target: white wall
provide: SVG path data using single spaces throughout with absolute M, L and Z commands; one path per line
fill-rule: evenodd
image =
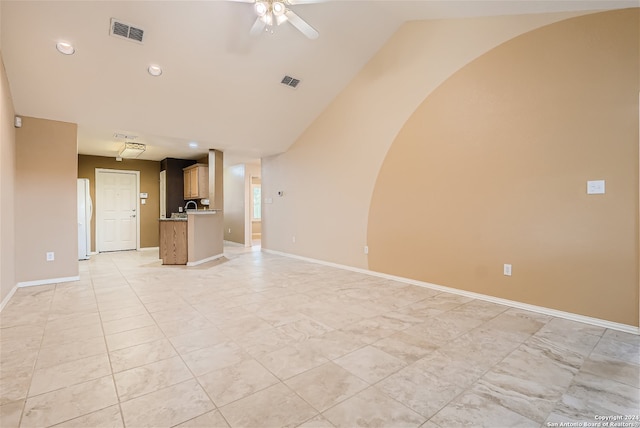
M 224 240 L 245 245 L 245 214 L 246 210 L 245 179 L 245 164 L 239 164 L 224 168 L 224 176 L 223 180 L 224 192 L 224 206 L 223 210 L 224 218 Z
M 15 275 L 15 248 L 14 215 L 15 195 L 14 191 L 15 181 L 15 144 L 14 109 L 8 81 L 1 55 L 0 56 L 0 174 L 0 302 L 4 301 L 16 284 Z

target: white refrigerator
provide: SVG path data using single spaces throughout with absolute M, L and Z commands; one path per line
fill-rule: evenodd
M 78 254 L 79 260 L 87 260 L 91 256 L 89 256 L 91 248 L 91 220 L 93 208 L 89 190 L 89 179 L 81 178 L 77 180 L 78 198 Z

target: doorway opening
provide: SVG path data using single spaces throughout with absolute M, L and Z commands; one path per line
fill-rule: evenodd
M 261 222 L 262 220 L 262 207 L 261 184 L 261 177 L 251 176 L 251 204 L 250 208 L 251 218 L 251 246 L 261 246 L 262 226 Z

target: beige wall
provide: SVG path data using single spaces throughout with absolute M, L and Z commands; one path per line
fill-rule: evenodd
M 263 160 L 263 198 L 273 198 L 273 204 L 264 206 L 263 247 L 356 267 L 371 269 L 638 326 L 637 214 L 638 210 L 637 81 L 626 89 L 636 97 L 630 104 L 606 112 L 592 104 L 591 115 L 572 116 L 576 106 L 595 97 L 593 86 L 599 86 L 604 76 L 595 74 L 587 85 L 583 79 L 567 79 L 578 97 L 553 100 L 574 123 L 603 122 L 599 134 L 590 135 L 585 150 L 561 146 L 537 169 L 533 170 L 525 187 L 514 188 L 505 176 L 494 177 L 488 172 L 504 160 L 518 155 L 511 153 L 516 142 L 528 142 L 525 158 L 536 155 L 550 156 L 550 136 L 569 133 L 564 122 L 555 121 L 548 134 L 530 132 L 531 124 L 545 115 L 548 104 L 530 104 L 527 99 L 537 94 L 529 90 L 511 98 L 497 99 L 484 74 L 467 77 L 473 84 L 446 101 L 450 117 L 445 117 L 436 109 L 430 110 L 438 119 L 455 123 L 458 133 L 466 133 L 468 122 L 487 133 L 481 141 L 502 135 L 514 119 L 528 118 L 526 131 L 511 135 L 512 143 L 482 157 L 486 182 L 465 175 L 446 178 L 453 186 L 450 193 L 436 174 L 423 165 L 390 163 L 397 145 L 404 141 L 403 160 L 424 159 L 426 140 L 409 135 L 410 126 L 417 126 L 425 116 L 416 116 L 433 97 L 475 59 L 495 58 L 488 67 L 511 83 L 530 76 L 528 50 L 504 47 L 505 56 L 497 58 L 491 49 L 532 30 L 579 14 L 540 15 L 411 22 L 403 26 L 329 107 L 286 153 Z M 497 206 L 482 207 L 464 233 L 447 242 L 441 235 L 436 245 L 426 232 L 434 228 L 429 219 L 422 190 L 411 195 L 414 210 L 406 217 L 407 206 L 398 206 L 395 191 L 406 197 L 405 188 L 412 181 L 427 189 L 437 188 L 445 200 L 458 202 L 471 194 L 475 203 L 481 195 L 506 185 L 511 191 Z M 563 31 L 549 39 L 545 29 L 527 34 L 523 38 L 542 37 L 528 45 L 539 58 L 536 67 L 543 81 L 566 69 L 543 57 L 547 45 L 554 46 L 566 33 L 574 36 L 562 45 L 568 53 L 579 48 L 578 62 L 597 53 L 597 43 L 584 45 L 580 40 L 590 40 L 592 34 L 570 20 L 559 24 Z M 557 202 L 554 213 L 547 211 L 524 231 L 520 217 L 505 216 L 501 208 L 515 205 L 538 184 L 532 200 L 550 206 Z M 481 260 L 453 258 L 433 276 L 426 262 L 438 249 L 448 254 L 468 243 Z M 583 195 L 587 179 L 606 178 L 611 192 L 597 200 Z M 471 155 L 480 150 L 472 145 L 473 150 L 458 150 L 453 165 L 458 173 L 464 164 L 479 169 Z M 583 168 L 558 177 L 558 161 L 568 162 L 568 150 L 576 155 L 569 163 L 584 162 Z M 625 224 L 615 228 L 614 238 L 588 228 L 598 224 L 598 217 L 607 223 L 620 221 Z M 469 214 L 449 211 L 450 217 L 438 212 L 437 221 L 447 221 L 447 227 L 469 218 Z M 397 251 L 401 242 L 415 250 L 387 263 L 382 260 L 393 249 Z M 622 279 L 625 285 L 613 287 L 620 299 L 602 298 L 612 279 Z M 494 255 L 478 254 L 480 243 L 499 239 Z M 605 166 L 624 158 L 625 180 Z M 486 230 L 477 221 L 494 216 L 502 216 L 493 229 Z M 502 275 L 502 263 L 513 263 L 514 274 L 507 283 Z M 628 122 L 612 134 L 603 131 L 619 123 L 621 111 Z M 535 257 L 549 253 L 561 259 L 550 265 Z M 606 27 L 613 15 L 601 14 L 590 17 Z M 475 278 L 500 281 L 489 288 L 475 283 Z M 604 154 L 600 146 L 591 144 L 594 138 L 613 147 Z M 577 235 L 569 219 L 577 219 L 585 233 Z M 534 277 L 541 275 L 552 283 L 532 285 Z M 516 251 L 523 241 L 536 251 Z M 570 199 L 558 198 L 556 189 L 572 194 Z M 629 58 L 637 64 L 638 46 Z M 586 284 L 579 282 L 589 275 L 597 277 Z M 475 120 L 476 113 L 495 122 Z M 603 153 L 603 162 L 596 166 L 594 160 Z M 637 11 L 631 12 L 637 32 Z M 447 141 L 443 135 L 434 135 L 435 141 Z M 370 256 L 363 255 L 364 245 L 369 245 Z M 567 62 L 573 72 L 581 65 Z M 510 107 L 506 112 L 498 109 L 505 102 Z M 629 135 L 635 135 L 634 146 L 629 146 Z M 624 211 L 612 216 L 612 207 Z M 396 189 L 393 179 L 405 186 Z M 531 220 L 531 213 L 523 213 L 524 219 Z M 589 250 L 604 244 L 604 250 Z M 581 244 L 582 252 L 571 253 Z M 571 224 L 570 233 L 561 226 Z M 616 308 L 622 298 L 629 301 Z M 546 89 L 542 95 L 555 96 Z M 275 196 L 282 189 L 284 197 Z
M 224 168 L 224 240 L 245 245 L 245 213 L 246 209 L 245 198 L 245 164 L 240 164 Z
M 252 235 L 254 238 L 258 238 L 261 234 L 262 230 L 261 221 L 253 221 L 252 224 Z
M 77 124 L 26 117 L 22 116 L 22 127 L 16 130 L 15 224 L 16 282 L 44 281 L 60 278 L 78 277 L 77 220 Z M 50 262 L 46 261 L 46 252 L 55 252 L 55 260 Z
M 212 258 L 223 255 L 224 251 L 223 236 L 223 228 L 224 220 L 222 216 L 222 212 L 199 214 L 188 213 L 187 236 L 187 246 L 188 264 L 199 264 Z
M 638 325 L 638 103 L 638 9 L 578 17 L 542 28 L 507 42 L 460 70 L 430 95 L 413 114 L 392 145 L 378 177 L 371 204 L 368 236 L 370 269 L 475 292 L 632 325 Z M 587 196 L 586 181 L 605 178 L 607 191 L 606 195 Z M 513 264 L 513 277 L 503 276 L 503 263 Z
M 159 184 L 160 162 L 134 159 L 125 159 L 116 162 L 115 158 L 98 156 L 78 155 L 78 178 L 88 178 L 90 182 L 90 195 L 95 204 L 96 199 L 95 188 L 95 168 L 121 170 L 140 171 L 140 193 L 148 193 L 147 204 L 139 206 L 140 220 L 140 248 L 159 247 Z M 95 226 L 95 207 L 91 223 L 92 251 L 95 251 L 95 239 L 96 235 Z
M 0 303 L 4 300 L 16 284 L 14 247 L 15 243 L 14 218 L 15 195 L 14 191 L 15 179 L 15 142 L 14 111 L 12 99 L 1 55 L 0 56 L 0 187 Z
M 224 153 L 218 150 L 210 149 L 208 155 L 209 175 L 209 194 L 210 204 L 209 208 L 214 209 L 223 209 L 224 205 Z
M 425 98 L 450 75 L 478 56 L 509 39 L 546 24 L 574 15 L 565 13 L 520 16 L 410 22 L 402 26 L 344 90 L 303 134 L 285 154 L 262 159 L 263 198 L 273 198 L 273 204 L 264 205 L 262 245 L 266 248 L 361 268 L 368 268 L 368 260 L 362 248 L 366 245 L 369 206 L 376 178 L 389 147 L 406 121 Z M 275 192 L 283 190 L 285 195 L 279 198 Z

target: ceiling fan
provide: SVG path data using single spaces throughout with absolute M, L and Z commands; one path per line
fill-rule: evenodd
M 310 39 L 317 39 L 319 35 L 318 31 L 301 18 L 288 7 L 300 4 L 318 3 L 325 0 L 228 0 L 230 1 L 253 4 L 257 18 L 250 31 L 250 35 L 257 35 L 265 31 L 273 33 L 274 25 L 278 26 L 288 21 L 290 23 L 307 37 Z

